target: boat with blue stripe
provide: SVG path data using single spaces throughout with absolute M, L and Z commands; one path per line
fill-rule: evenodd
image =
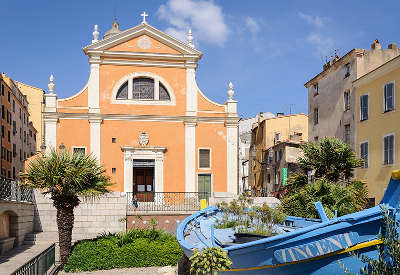
M 348 252 L 352 251 L 375 259 L 379 256 L 375 246 L 383 243 L 378 237 L 382 230 L 383 223 L 382 206 L 391 211 L 396 220 L 399 220 L 400 184 L 400 171 L 393 172 L 390 182 L 383 198 L 379 205 L 362 211 L 330 219 L 326 215 L 321 203 L 316 203 L 316 208 L 321 219 L 311 219 L 287 216 L 284 223 L 276 225 L 275 231 L 280 234 L 268 237 L 251 234 L 239 234 L 230 228 L 218 229 L 214 227 L 218 222 L 223 214 L 217 207 L 208 207 L 188 217 L 177 228 L 177 239 L 186 256 L 190 257 L 194 250 L 206 247 L 220 247 L 226 251 L 233 263 L 232 269 L 224 271 L 219 271 L 218 274 L 277 274 L 281 275 L 290 274 L 311 274 L 315 275 L 340 274 L 345 274 L 342 265 L 354 273 L 359 272 L 364 264 Z

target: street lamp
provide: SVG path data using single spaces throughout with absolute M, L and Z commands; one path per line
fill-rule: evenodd
M 250 151 L 250 158 L 251 156 L 253 160 L 258 162 L 261 166 L 261 194 L 262 198 L 265 194 L 264 185 L 264 165 L 268 164 L 266 163 L 268 162 L 264 161 L 264 153 L 267 150 L 261 149 L 262 155 L 262 161 L 259 161 L 257 158 L 257 153 L 256 155 L 257 150 L 261 150 L 260 149 L 256 149 L 254 146 Z

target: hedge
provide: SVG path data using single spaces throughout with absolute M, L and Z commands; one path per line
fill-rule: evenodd
M 182 251 L 175 237 L 156 229 L 158 233 L 154 234 L 154 230 L 148 230 L 134 229 L 122 234 L 102 236 L 97 239 L 82 241 L 75 245 L 64 268 L 65 271 L 70 272 L 104 270 L 119 268 L 158 266 L 176 265 L 182 256 Z

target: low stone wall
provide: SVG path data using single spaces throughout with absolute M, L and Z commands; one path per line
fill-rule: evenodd
M 124 220 L 120 220 L 126 217 L 126 197 L 121 196 L 119 192 L 113 192 L 101 197 L 101 198 L 90 200 L 82 200 L 79 206 L 74 209 L 75 221 L 72 236 L 73 240 L 77 240 L 89 238 L 93 238 L 104 232 L 118 232 L 124 230 L 126 225 Z M 35 231 L 54 232 L 55 238 L 59 238 L 57 234 L 58 230 L 56 222 L 56 210 L 51 199 L 42 195 L 38 190 L 35 190 L 35 199 L 36 203 L 35 212 Z
M 176 234 L 177 227 L 184 219 L 194 213 L 189 212 L 161 212 L 157 213 L 147 212 L 148 213 L 143 212 L 139 212 L 135 213 L 131 212 L 127 214 L 127 221 L 126 219 L 128 229 L 135 228 L 151 228 L 151 220 L 153 219 L 157 221 L 157 228 L 162 229 L 173 234 Z
M 23 242 L 26 234 L 32 233 L 34 228 L 34 204 L 25 202 L 6 201 L 0 200 L 0 215 L 8 215 L 9 225 L 9 233 L 7 237 L 15 237 L 14 246 L 20 246 Z

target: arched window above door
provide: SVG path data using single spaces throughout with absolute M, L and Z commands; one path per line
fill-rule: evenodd
M 166 81 L 157 75 L 145 72 L 141 73 L 132 73 L 123 77 L 114 87 L 113 92 L 112 103 L 117 104 L 128 104 L 151 105 L 175 105 L 175 98 L 172 90 Z

